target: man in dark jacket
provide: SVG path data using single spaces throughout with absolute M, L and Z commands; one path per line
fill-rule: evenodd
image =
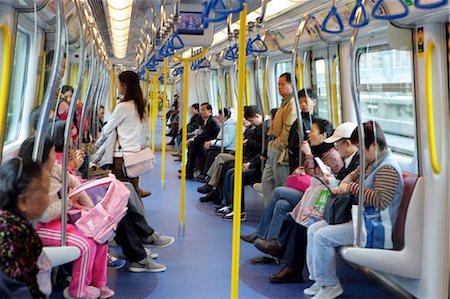
M 298 93 L 302 118 L 303 130 L 303 140 L 308 140 L 308 134 L 311 129 L 312 124 L 317 117 L 317 114 L 313 113 L 315 102 L 315 93 L 310 89 L 302 89 Z M 293 124 L 289 132 L 288 143 L 289 162 L 290 174 L 299 166 L 299 145 L 298 122 L 298 118 Z
M 187 141 L 188 149 L 188 157 L 186 169 L 186 179 L 193 179 L 194 177 L 193 173 L 195 164 L 197 157 L 201 157 L 204 153 L 203 148 L 204 143 L 211 140 L 216 138 L 219 132 L 220 127 L 216 120 L 212 115 L 212 106 L 208 103 L 202 103 L 200 111 L 200 115 L 204 123 L 202 127 L 202 132 L 198 135 L 191 138 Z

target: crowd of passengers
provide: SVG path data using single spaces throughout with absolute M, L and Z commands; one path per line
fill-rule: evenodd
M 357 125 L 351 122 L 341 123 L 335 130 L 329 121 L 318 117 L 314 112 L 315 99 L 314 92 L 308 89 L 299 90 L 298 95 L 302 118 L 303 134 L 300 134 L 290 73 L 284 73 L 279 77 L 278 90 L 282 99 L 280 107 L 270 110 L 270 120 L 265 121 L 264 115 L 257 106 L 244 106 L 243 165 L 235 166 L 236 136 L 236 122 L 228 108 L 220 109 L 218 119 L 212 115 L 212 106 L 207 103 L 192 105 L 192 117 L 188 125 L 187 158 L 186 173 L 187 179 L 206 183 L 196 190 L 205 195 L 199 198 L 200 202 L 211 202 L 216 204 L 216 214 L 226 220 L 233 220 L 233 199 L 235 167 L 242 167 L 242 192 L 241 221 L 247 220 L 244 186 L 261 182 L 265 209 L 259 223 L 254 232 L 248 235 L 241 235 L 241 239 L 252 244 L 265 254 L 248 260 L 252 264 L 264 264 L 282 261 L 284 265 L 279 272 L 271 275 L 269 279 L 272 283 L 304 282 L 303 272 L 306 261 L 309 278 L 314 283 L 302 292 L 316 299 L 335 298 L 344 292 L 336 274 L 335 251 L 337 247 L 354 243 L 353 221 L 330 225 L 323 218 L 324 209 L 313 205 L 313 211 L 306 213 L 305 204 L 313 199 L 313 204 L 324 188 L 330 190 L 330 196 L 348 196 L 356 205 L 359 192 L 359 137 Z M 395 223 L 403 191 L 402 172 L 388 147 L 382 130 L 376 121 L 363 123 L 365 160 L 365 205 L 388 211 L 391 223 Z M 285 186 L 289 175 L 296 176 L 306 175 L 314 178 L 306 190 Z M 175 134 L 171 132 L 179 152 L 172 154 L 181 161 L 181 133 Z M 320 159 L 327 169 L 325 174 L 316 159 Z M 305 136 L 303 140 L 299 141 L 299 135 Z
M 149 225 L 141 198 L 150 194 L 139 188 L 139 178 L 130 178 L 122 171 L 123 152 L 140 151 L 144 125 L 145 106 L 137 74 L 131 71 L 124 71 L 119 76 L 119 91 L 122 96 L 119 100 L 107 123 L 103 122 L 103 111 L 99 113 L 98 126 L 101 136 L 97 141 L 98 150 L 95 154 L 87 149 L 83 150 L 75 150 L 81 123 L 81 113 L 75 113 L 69 144 L 67 177 L 69 191 L 84 183 L 87 178 L 91 180 L 94 175 L 89 170 L 89 161 L 97 161 L 99 167 L 110 170 L 129 190 L 129 195 L 126 214 L 118 224 L 114 239 L 102 244 L 84 235 L 70 219 L 67 224 L 66 237 L 67 245 L 78 247 L 81 256 L 72 263 L 59 267 L 54 286 L 63 289 L 64 298 L 109 298 L 116 293 L 107 286 L 107 268 L 119 269 L 128 264 L 128 270 L 132 272 L 161 272 L 166 270 L 166 266 L 155 261 L 159 254 L 153 251 L 155 247 L 166 247 L 174 243 L 174 238 L 157 232 Z M 64 134 L 69 106 L 72 100 L 73 88 L 65 85 L 55 101 L 55 109 L 51 111 L 48 121 L 49 125 L 48 133 L 44 137 L 42 159 L 34 162 L 32 158 L 37 139 L 34 135 L 23 142 L 16 157 L 5 162 L 0 167 L 0 252 L 1 288 L 2 298 L 32 297 L 37 298 L 47 298 L 52 292 L 50 261 L 43 250 L 43 246 L 57 246 L 61 245 L 62 225 L 61 219 L 62 183 L 64 172 L 62 165 L 65 138 Z M 78 196 L 71 197 L 65 200 L 68 211 L 91 209 L 94 205 L 93 199 L 85 191 Z M 33 132 L 37 133 L 37 125 L 43 109 L 39 107 L 32 112 L 31 121 Z M 121 247 L 122 257 L 118 258 L 109 253 L 109 246 Z M 89 137 L 87 122 L 83 131 L 85 138 Z M 76 106 L 78 112 L 82 105 L 78 99 Z M 34 228 L 31 224 L 32 220 L 37 224 Z M 68 280 L 67 288 L 62 285 Z M 104 176 L 110 171 L 103 171 Z

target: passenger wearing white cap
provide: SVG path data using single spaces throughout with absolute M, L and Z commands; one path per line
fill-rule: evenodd
M 336 179 L 340 181 L 343 179 L 359 165 L 359 158 L 358 149 L 356 145 L 352 144 L 350 138 L 353 132 L 357 128 L 357 124 L 350 122 L 345 122 L 338 126 L 333 133 L 333 135 L 323 141 L 326 143 L 334 143 L 335 148 L 337 149 L 340 155 L 344 160 L 344 167 L 336 175 Z M 328 181 L 327 175 L 324 175 L 324 179 Z

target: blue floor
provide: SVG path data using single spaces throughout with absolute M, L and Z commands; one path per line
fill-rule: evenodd
M 152 192 L 151 196 L 144 199 L 144 202 L 150 225 L 160 232 L 177 237 L 175 243 L 169 247 L 156 250 L 160 256 L 157 261 L 166 265 L 168 269 L 162 273 L 130 273 L 126 268 L 108 271 L 108 285 L 117 292 L 115 298 L 230 298 L 232 222 L 226 222 L 214 214 L 214 206 L 209 203 L 201 203 L 197 200 L 201 195 L 196 190 L 200 183 L 188 181 L 186 188 L 186 236 L 178 237 L 181 182 L 176 175 L 181 163 L 174 162 L 170 152 L 166 152 L 166 169 L 165 188 L 161 192 L 161 152 L 157 151 L 158 164 L 151 173 L 141 177 L 141 187 Z M 239 298 L 310 298 L 302 293 L 303 288 L 310 286 L 311 282 L 288 284 L 271 284 L 268 279 L 269 275 L 282 269 L 280 265 L 250 265 L 247 260 L 261 254 L 252 244 L 241 242 Z M 338 273 L 345 292 L 340 298 L 394 298 L 394 295 L 358 271 L 354 270 L 339 259 L 338 264 Z M 246 190 L 248 221 L 242 223 L 242 234 L 252 233 L 263 210 L 262 201 L 253 190 Z

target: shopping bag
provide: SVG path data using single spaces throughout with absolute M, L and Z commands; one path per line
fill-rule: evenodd
M 393 226 L 390 218 L 389 207 L 382 210 L 376 208 L 372 206 L 365 206 L 363 212 L 363 222 L 361 232 L 361 239 L 362 241 L 361 246 L 366 248 L 393 249 L 392 232 Z M 357 228 L 358 212 L 358 205 L 352 205 L 352 217 L 355 237 L 354 244 L 356 245 Z

